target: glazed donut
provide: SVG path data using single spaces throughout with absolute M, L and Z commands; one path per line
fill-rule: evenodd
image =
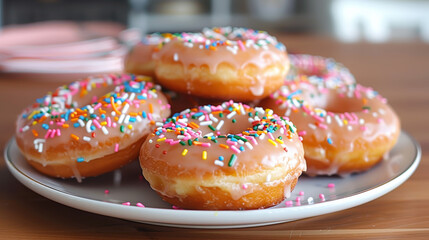
M 345 66 L 331 58 L 326 58 L 321 56 L 317 56 L 305 54 L 289 54 L 290 64 L 290 69 L 286 78 L 288 81 L 301 80 L 310 77 L 314 78 L 323 79 L 325 83 L 324 84 L 330 85 L 332 88 L 332 84 L 335 85 L 352 84 L 356 82 L 355 78 Z
M 289 117 L 296 125 L 303 140 L 307 165 L 307 175 L 343 175 L 368 169 L 380 161 L 385 153 L 389 151 L 396 144 L 400 131 L 400 125 L 398 117 L 390 106 L 386 104 L 386 99 L 370 88 L 355 84 L 333 84 L 313 76 L 306 80 L 286 82 L 280 89 L 261 102 L 261 106 L 273 109 L 275 113 Z
M 175 91 L 203 97 L 230 100 L 230 99 L 244 101 L 264 98 L 281 86 L 289 68 L 289 62 L 284 45 L 280 43 L 273 37 L 264 32 L 243 28 L 224 27 L 220 28 L 204 29 L 202 33 L 163 34 L 163 42 L 156 47 L 152 44 L 147 44 L 143 42 L 139 48 L 141 53 L 137 51 L 132 52 L 126 63 L 126 70 L 132 72 L 139 72 L 139 68 L 134 66 L 145 65 L 140 68 L 149 67 L 152 62 L 145 60 L 148 49 L 157 49 L 152 56 L 155 62 L 155 74 L 159 83 L 167 88 Z M 138 55 L 142 58 L 140 62 Z
M 16 136 L 16 142 L 23 155 L 31 165 L 41 172 L 50 176 L 64 178 L 74 177 L 79 181 L 84 177 L 95 176 L 115 169 L 137 158 L 141 144 L 145 138 L 155 127 L 155 121 L 160 121 L 170 115 L 170 109 L 165 97 L 158 86 L 148 81 L 148 77 L 129 75 L 103 75 L 96 77 L 92 77 L 57 88 L 54 92 L 49 93 L 24 110 L 17 119 Z
M 131 49 L 126 55 L 124 61 L 124 70 L 129 73 L 148 76 L 155 77 L 155 68 L 156 64 L 153 56 L 161 47 L 165 37 L 158 33 L 153 33 L 155 34 L 146 35 L 138 44 L 134 45 Z
M 154 190 L 166 201 L 181 208 L 192 209 L 255 209 L 269 207 L 279 203 L 290 194 L 302 172 L 306 169 L 302 144 L 294 125 L 285 118 L 280 118 L 269 110 L 258 107 L 252 108 L 246 105 L 229 101 L 217 106 L 208 105 L 186 110 L 169 118 L 163 123 L 159 123 L 158 127 L 146 140 L 142 146 L 140 156 L 140 162 L 144 176 Z

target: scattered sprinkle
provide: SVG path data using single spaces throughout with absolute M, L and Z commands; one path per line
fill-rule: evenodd
M 135 124 L 143 120 L 137 113 L 148 104 L 152 119 L 155 116 L 153 107 L 148 99 L 148 96 L 153 99 L 159 100 L 157 96 L 158 86 L 148 80 L 147 78 L 130 74 L 107 74 L 94 77 L 88 77 L 84 80 L 73 82 L 67 85 L 62 86 L 35 101 L 37 102 L 23 112 L 22 116 L 24 119 L 23 124 L 20 128 L 22 132 L 29 130 L 34 138 L 42 137 L 46 142 L 34 144 L 35 149 L 40 153 L 51 149 L 58 141 L 59 137 L 68 137 L 81 144 L 89 142 L 101 133 L 108 135 L 112 133 L 117 133 L 118 129 L 121 133 L 131 134 L 135 129 Z M 114 90 L 103 96 L 91 96 L 91 103 L 86 105 L 79 106 L 76 98 L 91 94 L 92 89 L 108 87 L 109 86 L 116 86 Z M 83 157 L 76 158 L 76 162 L 85 162 Z M 167 108 L 168 103 L 158 102 L 162 107 Z M 119 149 L 119 144 L 113 145 L 116 153 Z M 141 115 L 146 118 L 146 113 L 142 111 Z M 36 130 L 37 125 L 41 126 Z

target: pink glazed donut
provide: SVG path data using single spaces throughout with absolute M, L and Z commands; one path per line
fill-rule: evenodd
M 228 100 L 250 101 L 264 98 L 281 86 L 289 69 L 289 62 L 284 45 L 280 43 L 273 37 L 265 32 L 244 28 L 223 27 L 225 28 L 205 28 L 202 33 L 156 34 L 148 36 L 128 54 L 125 66 L 126 72 L 151 74 L 155 75 L 158 82 L 163 86 L 174 91 L 201 97 Z
M 289 196 L 301 174 L 306 168 L 302 144 L 294 125 L 286 119 L 273 114 L 271 110 L 258 107 L 253 108 L 241 103 L 229 101 L 219 105 L 207 105 L 185 110 L 169 118 L 156 129 L 147 139 L 141 148 L 140 161 L 144 176 L 154 190 L 166 201 L 178 207 L 189 209 L 254 209 L 270 207 L 279 203 L 285 198 Z
M 103 75 L 95 77 L 91 77 L 60 87 L 44 96 L 28 107 L 20 114 L 17 121 L 16 134 L 17 145 L 30 164 L 42 173 L 55 177 L 66 178 L 74 177 L 79 180 L 84 177 L 95 176 L 115 169 L 137 158 L 141 144 L 145 138 L 155 127 L 155 121 L 161 121 L 170 115 L 170 108 L 165 97 L 158 86 L 153 84 L 148 77 L 129 75 Z
M 275 113 L 288 117 L 295 123 L 300 134 L 303 138 L 303 142 L 307 164 L 307 175 L 330 175 L 337 174 L 341 175 L 365 170 L 370 168 L 383 159 L 384 154 L 394 147 L 400 132 L 400 123 L 398 117 L 390 106 L 386 103 L 386 99 L 381 96 L 373 89 L 356 84 L 333 84 L 323 79 L 310 77 L 300 80 L 287 82 L 277 91 L 259 104 L 264 107 L 273 109 Z

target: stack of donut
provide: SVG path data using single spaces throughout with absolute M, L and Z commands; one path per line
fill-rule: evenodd
M 193 209 L 254 209 L 270 207 L 279 203 L 289 196 L 301 174 L 306 171 L 307 175 L 344 175 L 372 168 L 395 144 L 400 133 L 399 119 L 383 98 L 373 89 L 359 85 L 347 68 L 331 59 L 316 56 L 288 54 L 284 45 L 265 32 L 244 28 L 206 28 L 201 33 L 153 34 L 147 36 L 129 52 L 125 60 L 125 68 L 128 74 L 94 77 L 60 88 L 41 99 L 24 111 L 18 120 L 17 135 L 18 145 L 32 166 L 48 175 L 65 178 L 94 176 L 115 169 L 139 156 L 140 163 L 144 176 L 154 190 L 166 201 L 180 208 Z M 97 97 L 88 97 L 87 93 L 98 89 Z M 153 76 L 154 82 L 140 75 Z M 161 90 L 161 85 L 167 91 L 167 98 Z M 170 116 L 170 107 L 177 110 Z

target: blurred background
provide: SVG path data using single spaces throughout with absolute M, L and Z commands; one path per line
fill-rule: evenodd
M 277 32 L 312 33 L 331 35 L 343 41 L 351 42 L 362 40 L 373 42 L 379 42 L 395 40 L 412 40 L 419 39 L 429 42 L 429 1 L 421 0 L 263 0 L 131 0 L 0 0 L 0 27 L 5 27 L 11 25 L 53 20 L 91 21 L 109 21 L 121 24 L 127 28 L 138 28 L 144 33 L 148 32 L 165 31 L 173 32 L 186 31 L 199 31 L 202 27 L 231 25 L 236 26 L 241 26 Z
M 90 74 L 123 71 L 123 58 L 130 46 L 138 42 L 143 34 L 157 32 L 201 31 L 202 27 L 221 26 L 237 26 L 265 30 L 276 36 L 316 35 L 328 37 L 344 43 L 361 43 L 412 42 L 429 43 L 429 1 L 424 0 L 215 0 L 69 0 L 0 0 L 0 74 L 12 74 L 21 78 L 31 74 L 31 78 L 56 76 L 52 74 L 65 74 L 71 79 Z

